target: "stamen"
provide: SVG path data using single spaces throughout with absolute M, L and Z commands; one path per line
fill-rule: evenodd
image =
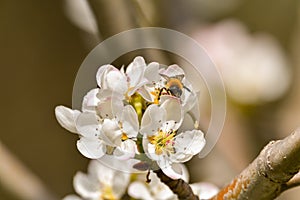
M 160 129 L 157 135 L 149 136 L 148 138 L 149 142 L 155 146 L 155 152 L 157 155 L 161 155 L 163 152 L 172 153 L 174 152 L 174 147 L 173 149 L 174 141 L 175 131 L 171 130 L 167 132 L 164 132 L 164 131 Z
M 122 133 L 121 139 L 122 141 L 126 141 L 128 138 L 128 136 L 124 133 Z

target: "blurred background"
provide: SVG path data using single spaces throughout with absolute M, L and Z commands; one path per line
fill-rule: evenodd
M 29 0 L 25 1 L 7 0 L 0 0 L 1 90 L 2 94 L 1 102 L 0 165 L 0 199 L 13 200 L 31 199 L 38 193 L 46 199 L 60 199 L 67 194 L 73 193 L 72 179 L 77 170 L 85 171 L 88 161 L 77 150 L 75 145 L 77 138 L 59 126 L 54 115 L 54 108 L 58 105 L 72 106 L 72 89 L 77 71 L 87 54 L 100 42 L 109 37 L 122 31 L 138 27 L 155 26 L 173 29 L 189 35 L 202 45 L 221 72 L 226 88 L 228 104 L 225 126 L 217 145 L 209 155 L 203 159 L 195 158 L 187 164 L 192 175 L 191 182 L 208 181 L 220 187 L 225 185 L 254 159 L 262 148 L 271 140 L 279 139 L 288 135 L 300 125 L 300 56 L 300 6 L 297 0 L 284 1 L 280 0 L 228 0 L 221 3 L 217 0 L 191 0 L 187 1 L 173 0 L 158 1 L 124 0 L 107 1 L 95 0 L 57 0 L 47 1 Z M 177 61 L 175 57 L 164 52 L 154 51 L 147 52 L 139 51 L 122 56 L 114 63 L 118 66 L 126 64 L 137 55 L 143 55 L 147 62 L 154 61 L 170 64 Z M 201 102 L 201 126 L 205 129 L 209 121 L 210 112 L 207 94 L 203 92 L 203 102 Z M 300 193 L 300 187 L 286 192 L 279 199 L 298 200 Z

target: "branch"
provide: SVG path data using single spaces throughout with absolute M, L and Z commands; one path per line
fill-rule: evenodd
M 178 198 L 181 200 L 199 200 L 198 196 L 194 195 L 192 190 L 188 183 L 187 183 L 181 179 L 175 180 L 174 180 L 167 176 L 161 171 L 163 170 L 157 170 L 155 171 L 154 171 L 163 183 L 164 183 L 175 193 L 173 194 L 177 194 Z
M 280 195 L 284 191 L 299 184 L 296 178 L 294 182 L 289 182 L 298 172 L 300 168 L 300 128 L 289 136 L 281 140 L 271 142 L 263 149 L 258 157 L 237 177 L 228 185 L 224 188 L 214 197 L 210 200 L 231 199 L 235 199 L 239 200 L 246 199 L 251 199 L 268 200 L 273 199 Z

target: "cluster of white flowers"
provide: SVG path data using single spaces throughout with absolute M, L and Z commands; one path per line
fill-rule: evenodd
M 90 159 L 97 159 L 104 162 L 108 165 L 113 165 L 110 163 L 131 163 L 130 168 L 137 170 L 144 170 L 144 171 L 161 169 L 166 175 L 174 179 L 184 178 L 182 168 L 178 168 L 178 164 L 186 162 L 201 151 L 205 144 L 204 134 L 197 128 L 198 118 L 190 111 L 198 111 L 197 96 L 198 93 L 194 91 L 192 86 L 186 78 L 183 70 L 178 65 L 173 65 L 163 68 L 158 63 L 153 62 L 147 65 L 142 57 L 136 57 L 126 70 L 122 67 L 120 70 L 111 65 L 104 65 L 99 68 L 96 77 L 98 88 L 93 89 L 87 93 L 83 100 L 81 111 L 73 110 L 63 106 L 57 106 L 55 110 L 56 117 L 61 126 L 74 133 L 79 134 L 79 139 L 77 142 L 77 147 L 81 154 Z M 80 180 L 85 183 L 86 176 L 76 175 L 75 180 Z M 92 198 L 82 193 L 79 186 L 74 188 L 85 198 Z
M 149 177 L 151 181 L 150 183 L 146 183 L 145 178 L 146 173 L 138 174 L 130 174 L 114 170 L 105 166 L 96 160 L 92 160 L 89 165 L 88 170 L 88 175 L 78 171 L 73 180 L 74 189 L 80 197 L 73 194 L 67 196 L 62 200 L 114 200 L 121 199 L 126 193 L 131 199 L 152 200 L 178 200 L 177 196 L 163 183 L 160 180 L 155 173 L 151 173 Z M 201 199 L 208 199 L 214 196 L 218 192 L 218 188 L 211 184 L 204 182 L 190 184 L 190 185 L 194 193 Z M 183 173 L 182 179 L 187 182 L 189 182 L 189 174 L 183 163 L 178 166 L 182 169 Z

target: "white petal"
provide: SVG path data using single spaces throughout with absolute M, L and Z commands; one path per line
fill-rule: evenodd
M 193 130 L 191 131 L 187 131 L 180 134 L 175 137 L 175 144 L 174 146 L 176 153 L 172 155 L 172 160 L 174 161 L 181 162 L 185 162 L 189 160 L 192 156 L 197 154 L 202 150 L 205 145 L 206 142 L 204 138 L 204 134 L 199 130 Z
M 146 87 L 147 86 L 144 86 L 140 88 L 136 91 L 145 99 L 145 100 L 149 102 L 153 102 L 154 100 L 152 97 L 152 96 Z
M 161 155 L 157 155 L 155 149 L 155 145 L 151 144 L 148 140 L 147 136 L 145 135 L 144 134 L 143 141 L 143 147 L 146 155 L 151 159 L 156 161 L 160 159 L 160 156 L 163 156 Z
M 147 85 L 148 81 L 147 79 L 142 77 L 142 79 L 137 83 L 138 84 L 130 88 L 129 92 L 128 90 L 128 95 L 131 96 L 136 92 L 139 92 L 140 88 L 142 88 L 146 83 Z
M 70 194 L 72 195 L 68 195 L 61 200 L 84 200 L 76 195 Z
M 136 148 L 136 143 L 133 141 L 129 139 L 127 140 L 122 142 L 120 146 L 116 148 L 114 152 L 114 157 L 115 155 L 117 159 L 123 160 L 127 160 L 134 157 Z
M 144 60 L 141 56 L 137 56 L 132 63 L 127 67 L 126 72 L 127 75 L 129 79 L 130 87 L 130 88 L 134 87 L 140 83 L 143 77 L 146 65 L 145 61 Z
M 116 92 L 120 94 L 125 94 L 128 89 L 128 85 L 126 76 L 119 71 L 109 71 L 111 72 L 107 73 L 106 78 L 108 86 L 113 92 Z
M 83 99 L 82 107 L 82 111 L 85 112 L 95 112 L 95 108 L 98 104 L 100 100 L 99 99 L 97 96 L 97 95 L 99 91 L 99 89 L 97 88 L 95 89 L 93 89 L 88 92 Z
M 184 112 L 190 111 L 193 107 L 195 107 L 196 104 L 198 107 L 198 96 L 200 95 L 199 91 L 198 93 L 195 93 L 191 87 L 190 85 L 188 88 L 192 91 L 188 91 L 187 89 L 184 89 L 184 91 L 181 97 L 182 103 L 183 101 Z
M 166 110 L 156 105 L 152 104 L 153 105 L 148 106 L 144 114 L 143 115 L 141 122 L 141 129 L 140 131 L 142 134 L 151 135 L 155 134 L 165 121 L 166 119 Z
M 126 191 L 127 188 L 130 180 L 130 173 L 123 172 L 121 171 L 116 171 L 114 175 L 113 181 L 112 184 L 111 183 L 113 193 L 116 198 L 119 199 L 123 196 Z
M 97 96 L 100 98 L 100 102 L 98 105 L 97 110 L 99 115 L 103 118 L 109 118 L 120 117 L 124 107 L 123 100 L 124 97 L 123 94 L 121 94 L 114 92 L 110 90 L 107 90 L 101 91 L 101 89 Z
M 86 113 L 81 113 L 78 117 L 76 121 L 76 128 L 80 134 L 81 135 L 85 137 L 92 138 L 98 138 L 100 134 L 101 125 L 99 121 L 99 117 L 95 114 L 94 113 L 90 113 L 84 112 Z
M 99 68 L 96 75 L 96 79 L 98 86 L 102 89 L 106 89 L 108 88 L 106 80 L 106 77 L 107 73 L 114 70 L 114 71 L 118 71 L 118 69 L 113 66 L 108 64 L 109 65 L 104 65 Z
M 115 170 L 131 173 L 139 173 L 141 172 L 133 168 L 134 165 L 140 162 L 140 160 L 133 159 L 125 160 L 127 161 L 117 159 L 114 155 L 107 155 L 107 154 L 105 155 L 99 159 L 98 159 L 100 162 L 105 164 L 105 165 L 110 167 Z
M 178 66 L 179 65 L 173 64 L 175 65 L 171 65 L 166 69 L 162 69 L 158 72 L 161 74 L 165 75 L 169 77 L 181 76 L 185 74 L 184 73 L 183 69 Z
M 98 115 L 102 118 L 110 118 L 110 119 L 115 117 L 114 113 L 113 112 L 113 104 L 111 99 L 107 99 L 104 101 L 102 101 L 98 104 L 97 109 Z
M 102 125 L 101 133 L 101 137 L 108 145 L 113 146 L 120 146 L 121 144 L 121 140 L 122 132 L 117 121 L 115 120 L 105 119 Z
M 86 198 L 96 198 L 100 196 L 99 187 L 100 189 L 99 184 L 96 178 L 97 177 L 92 177 L 85 174 L 81 172 L 77 172 L 75 176 L 74 175 L 73 183 L 75 191 L 83 197 Z
M 112 185 L 113 181 L 114 175 L 116 172 L 117 171 L 113 169 L 104 164 L 98 160 L 91 160 L 88 167 L 88 172 L 90 176 L 95 178 L 101 182 L 101 184 L 99 182 L 99 188 L 103 185 L 100 184 L 110 185 Z M 103 173 L 104 172 L 106 173 Z
M 196 116 L 192 111 L 192 110 L 184 114 L 184 118 L 182 123 L 179 129 L 178 128 L 178 132 L 182 132 L 195 129 L 196 128 L 198 128 L 199 118 L 201 116 Z
M 218 193 L 219 189 L 214 185 L 210 183 L 204 182 L 199 182 L 201 183 L 196 183 L 190 184 L 191 187 L 195 195 L 196 195 L 201 199 L 209 199 L 216 195 Z
M 170 121 L 173 120 L 178 124 L 178 128 L 182 122 L 183 118 L 183 112 L 181 107 L 180 100 L 177 98 L 169 98 L 169 99 L 162 103 L 161 107 L 165 109 L 166 111 L 166 121 Z
M 58 121 L 61 126 L 69 131 L 74 133 L 78 133 L 77 128 L 76 130 L 75 122 L 77 118 L 80 113 L 79 111 L 70 109 L 66 107 L 62 106 L 57 106 L 55 109 L 55 113 L 57 121 Z
M 150 200 L 154 200 L 155 199 L 151 196 L 150 192 L 146 186 L 146 185 L 136 181 L 136 182 L 131 183 L 128 189 L 128 194 L 132 197 L 136 199 Z
M 149 63 L 145 70 L 144 76 L 150 83 L 159 81 L 160 78 L 159 73 L 159 63 L 155 62 L 151 62 L 150 65 Z
M 129 138 L 134 137 L 136 137 L 138 132 L 139 127 L 139 123 L 137 114 L 134 108 L 130 105 L 129 105 L 125 107 L 123 111 L 122 120 L 123 130 Z
M 97 159 L 101 157 L 105 154 L 106 150 L 106 148 L 104 144 L 103 144 L 101 140 L 95 140 L 83 137 L 81 139 L 77 141 L 77 147 L 81 154 L 88 158 L 93 159 Z
M 164 157 L 166 158 L 161 159 L 158 161 L 157 162 L 157 163 L 162 171 L 164 172 L 164 174 L 173 179 L 178 179 L 182 178 L 182 171 L 181 171 L 182 169 L 177 166 L 179 165 L 172 165 L 168 159 L 168 158 Z
M 181 176 L 180 178 L 184 180 L 184 181 L 188 183 L 189 181 L 189 174 L 188 170 L 184 164 L 178 163 L 172 163 L 171 166 L 173 172 L 174 170 L 176 174 Z

